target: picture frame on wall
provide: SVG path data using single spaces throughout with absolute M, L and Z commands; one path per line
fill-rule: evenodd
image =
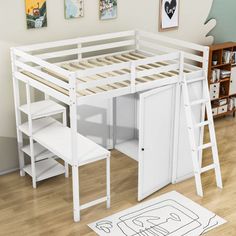
M 65 17 L 65 19 L 72 19 L 79 18 L 84 16 L 84 0 L 64 0 Z
M 25 0 L 25 12 L 26 16 L 27 28 L 28 29 L 40 28 L 47 27 L 47 4 L 46 0 Z
M 160 0 L 160 4 L 159 25 L 159 31 L 165 31 L 174 29 L 178 29 L 179 25 L 179 18 L 180 0 Z
M 100 20 L 108 20 L 117 18 L 117 0 L 99 0 L 99 14 Z

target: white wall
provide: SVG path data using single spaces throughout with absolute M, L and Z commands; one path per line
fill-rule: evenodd
M 48 18 L 48 27 L 37 30 L 26 30 L 26 26 L 24 10 L 24 1 L 9 0 L 0 2 L 0 102 L 0 137 L 5 138 L 15 138 L 15 126 L 13 102 L 12 84 L 11 79 L 11 68 L 9 54 L 9 48 L 12 46 L 48 41 L 71 38 L 84 35 L 88 35 L 125 30 L 134 28 L 138 28 L 158 32 L 159 6 L 159 0 L 118 0 L 118 18 L 110 21 L 99 21 L 98 12 L 98 0 L 85 0 L 85 15 L 82 19 L 64 20 L 64 8 L 63 4 L 64 0 L 47 0 Z M 205 44 L 210 44 L 213 38 L 205 38 L 205 36 L 214 25 L 214 21 L 210 22 L 207 26 L 203 26 L 210 10 L 213 0 L 181 0 L 180 15 L 180 25 L 179 30 L 170 31 L 162 34 L 166 34 L 170 36 Z M 6 152 L 3 156 L 1 144 L 4 145 L 6 151 L 6 142 L 0 141 L 0 172 L 17 166 L 16 162 L 13 163 L 8 161 L 17 158 L 12 156 L 12 152 Z M 15 147 L 9 146 L 8 151 Z M 8 142 L 10 146 L 14 142 Z

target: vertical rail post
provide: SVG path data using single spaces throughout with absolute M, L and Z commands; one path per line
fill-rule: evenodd
M 136 74 L 136 65 L 134 61 L 131 61 L 130 66 L 131 80 L 130 87 L 131 85 L 131 93 L 135 93 L 135 88 Z
M 62 116 L 63 126 L 66 127 L 67 125 L 67 115 L 66 111 L 67 110 L 63 111 Z M 69 166 L 67 162 L 64 162 L 65 170 L 65 177 L 68 178 L 69 176 Z
M 74 221 L 76 222 L 80 221 L 80 205 L 79 184 L 79 165 L 77 157 L 77 112 L 76 83 L 76 73 L 71 73 L 69 77 L 69 87 L 70 105 L 70 120 L 71 140 L 71 144 L 72 166 L 72 178 L 73 198 L 73 203 Z
M 16 122 L 17 140 L 18 151 L 19 163 L 20 174 L 21 176 L 25 176 L 25 172 L 23 168 L 24 168 L 25 164 L 24 158 L 24 154 L 22 150 L 23 146 L 23 135 L 21 131 L 19 130 L 19 126 L 20 126 L 22 121 L 21 118 L 21 113 L 19 109 L 20 105 L 19 83 L 18 79 L 15 76 L 16 71 L 17 73 L 17 68 L 15 64 L 16 56 L 12 47 L 11 49 L 11 58 L 12 74 L 13 88 L 14 98 L 15 116 Z
M 28 118 L 29 131 L 30 149 L 31 166 L 32 172 L 32 180 L 33 188 L 36 188 L 37 177 L 36 168 L 35 161 L 36 163 L 34 152 L 34 148 L 33 131 L 32 117 L 31 110 L 31 101 L 30 88 L 29 81 L 27 81 L 26 86 L 26 96 L 27 100 Z
M 179 77 L 178 81 L 176 85 L 176 91 L 175 98 L 176 96 L 175 102 L 175 106 L 174 125 L 174 133 L 173 138 L 174 136 L 173 147 L 173 159 L 172 178 L 172 182 L 173 184 L 176 183 L 177 178 L 178 154 L 179 136 L 179 129 L 180 115 L 181 97 L 181 84 L 183 80 L 184 72 L 184 56 L 183 52 L 180 52 L 179 59 Z

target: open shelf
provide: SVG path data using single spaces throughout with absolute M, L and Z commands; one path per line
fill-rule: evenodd
M 108 154 L 109 156 L 109 151 L 103 148 L 87 138 L 77 133 L 77 155 L 76 160 L 72 160 L 71 143 L 71 131 L 69 127 L 64 127 L 61 123 L 54 119 L 50 117 L 46 117 L 41 119 L 33 120 L 32 128 L 33 134 L 33 139 L 37 142 L 56 155 L 62 159 L 66 162 L 72 165 L 73 164 L 83 165 L 97 160 L 104 159 Z M 24 134 L 29 135 L 29 127 L 28 122 L 25 123 L 18 127 Z
M 49 151 L 38 143 L 34 143 L 34 150 L 35 160 L 37 161 L 39 161 L 49 158 L 56 156 L 51 152 Z M 29 145 L 22 147 L 22 151 L 30 157 L 31 156 L 30 153 L 30 145 Z
M 38 162 L 35 163 L 36 171 L 36 179 L 37 181 L 41 181 L 52 177 L 60 175 L 65 173 L 65 167 L 53 159 L 48 159 L 46 160 L 45 160 Z M 31 164 L 24 167 L 24 171 L 32 177 L 32 171 Z
M 217 44 L 210 46 L 209 61 L 208 79 L 212 104 L 214 109 L 217 108 L 218 110 L 218 106 L 215 106 L 215 102 L 216 102 L 222 99 L 227 99 L 227 105 L 229 108 L 230 102 L 231 93 L 234 93 L 236 80 L 235 73 L 232 68 L 235 68 L 235 62 L 236 42 L 224 42 L 226 43 Z M 213 111 L 214 115 L 214 118 L 222 117 L 227 115 L 234 114 L 236 110 L 230 110 L 223 108 L 218 111 Z M 221 78 L 223 74 L 226 78 Z M 216 81 L 216 76 L 219 81 Z M 219 84 L 214 86 L 217 82 Z M 217 62 L 216 66 L 214 64 Z M 228 71 L 230 73 L 225 73 Z M 220 74 L 220 78 L 219 76 L 218 72 Z M 213 84 L 212 80 L 215 82 Z
M 121 152 L 135 160 L 138 161 L 139 144 L 139 141 L 137 139 L 134 139 L 130 140 L 123 142 L 119 144 L 116 144 L 115 149 Z
M 234 110 L 228 110 L 227 112 L 219 114 L 212 116 L 215 118 L 220 118 L 220 117 L 228 115 L 233 113 L 236 112 L 236 109 L 232 109 Z
M 41 118 L 47 116 L 58 114 L 64 112 L 66 108 L 63 106 L 51 100 L 43 100 L 45 101 L 34 102 L 36 103 L 31 103 L 31 111 L 32 119 L 36 119 Z M 20 106 L 19 110 L 26 114 L 28 114 L 28 105 L 27 104 Z

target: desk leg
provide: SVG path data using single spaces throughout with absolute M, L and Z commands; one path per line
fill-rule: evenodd
M 79 187 L 79 167 L 75 165 L 73 165 L 72 168 L 72 176 L 73 198 L 73 204 L 74 216 L 74 220 L 75 222 L 79 222 L 80 220 L 80 204 Z
M 106 182 L 107 186 L 107 208 L 110 208 L 110 153 L 106 160 L 106 168 L 107 174 L 106 172 L 107 184 Z

